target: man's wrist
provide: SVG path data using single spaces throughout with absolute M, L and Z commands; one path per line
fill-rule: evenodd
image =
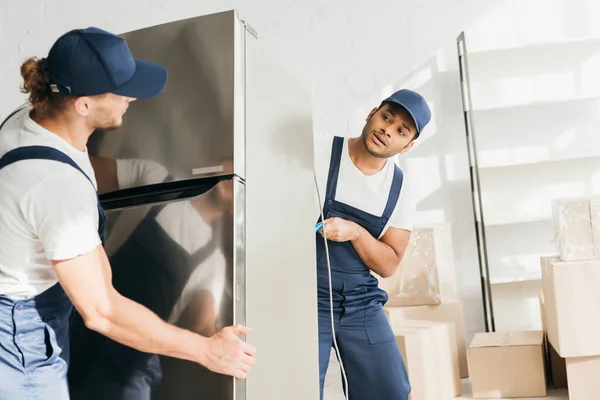
M 354 227 L 354 231 L 351 240 L 352 242 L 360 240 L 363 235 L 364 232 L 366 232 L 365 229 L 358 224 L 354 222 L 353 221 Z
M 207 357 L 208 343 L 208 338 L 202 336 L 196 333 L 186 330 L 185 329 L 181 338 L 181 343 L 184 347 L 182 350 L 189 360 L 204 365 L 206 361 Z

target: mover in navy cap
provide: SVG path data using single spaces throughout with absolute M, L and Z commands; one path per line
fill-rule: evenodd
M 410 184 L 401 168 L 394 162 L 394 158 L 408 152 L 431 119 L 431 112 L 423 96 L 407 88 L 392 93 L 371 110 L 359 136 L 353 137 L 335 136 L 327 147 L 316 151 L 315 172 L 324 194 L 322 211 L 317 220 L 316 232 L 318 297 L 319 365 L 321 400 L 332 347 L 340 361 L 345 392 L 349 399 L 408 400 L 411 388 L 403 357 L 397 346 L 392 329 L 382 309 L 388 300 L 388 294 L 379 287 L 377 278 L 372 272 L 383 278 L 393 276 L 399 268 L 413 229 L 415 206 Z
M 237 336 L 249 333 L 250 329 L 239 325 L 227 327 L 208 338 L 169 324 L 147 308 L 118 293 L 111 278 L 111 266 L 103 246 L 106 217 L 97 195 L 97 187 L 103 183 L 102 174 L 97 175 L 87 152 L 88 139 L 94 131 L 110 130 L 120 127 L 130 102 L 158 95 L 166 85 L 167 71 L 163 66 L 134 58 L 124 40 L 113 34 L 94 27 L 66 32 L 54 43 L 46 58 L 31 57 L 21 64 L 22 92 L 28 95 L 28 104 L 11 113 L 0 125 L 0 242 L 11 246 L 0 246 L 0 399 L 39 399 L 66 400 L 70 398 L 67 375 L 71 358 L 69 338 L 73 306 L 88 328 L 121 344 L 142 352 L 183 359 L 201 364 L 211 371 L 244 379 L 254 363 L 256 350 Z M 116 169 L 100 165 L 116 175 Z

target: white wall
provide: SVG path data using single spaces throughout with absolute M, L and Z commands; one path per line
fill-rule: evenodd
M 54 39 L 69 29 L 93 25 L 118 33 L 164 22 L 235 8 L 258 30 L 260 40 L 267 42 L 277 56 L 312 86 L 315 104 L 314 115 L 316 134 L 358 135 L 368 111 L 394 90 L 404 86 L 422 91 L 431 103 L 434 118 L 415 148 L 401 163 L 415 184 L 418 207 L 418 223 L 449 221 L 452 227 L 460 295 L 465 302 L 468 334 L 483 329 L 483 324 L 467 161 L 456 53 L 456 37 L 468 24 L 502 1 L 456 0 L 452 1 L 432 0 L 413 1 L 381 0 L 369 6 L 363 1 L 332 2 L 307 0 L 301 2 L 254 0 L 239 1 L 213 0 L 107 0 L 103 2 L 74 0 L 53 1 L 47 0 L 3 0 L 0 12 L 0 51 L 3 56 L 0 65 L 0 117 L 4 117 L 24 99 L 18 90 L 20 82 L 19 64 L 30 55 L 45 56 Z

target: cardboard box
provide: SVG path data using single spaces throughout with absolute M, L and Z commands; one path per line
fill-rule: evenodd
M 593 356 L 600 355 L 600 319 L 595 316 L 600 308 L 600 260 L 593 260 L 569 262 L 561 261 L 556 257 L 541 257 L 542 275 L 545 309 L 545 322 L 548 340 L 562 358 Z
M 569 358 L 566 359 L 567 376 L 569 384 L 569 400 L 590 400 L 599 398 L 600 388 L 600 356 L 593 356 L 591 357 Z
M 409 398 L 413 400 L 449 400 L 461 395 L 461 383 L 458 363 L 455 356 L 456 350 L 453 323 L 427 321 L 405 320 L 399 325 L 392 325 L 399 348 L 403 356 L 411 385 L 411 394 Z
M 461 378 L 465 378 L 469 376 L 469 370 L 467 358 L 466 343 L 466 335 L 462 302 L 457 299 L 451 299 L 441 305 L 429 306 L 394 307 L 387 304 L 384 308 L 387 317 L 392 325 L 400 325 L 404 319 L 449 322 L 454 324 L 455 332 L 457 347 L 457 354 L 459 365 Z
M 549 385 L 557 389 L 560 388 L 564 388 L 568 387 L 566 368 L 566 360 L 559 355 L 552 345 L 547 339 L 547 327 L 545 313 L 546 315 L 545 306 L 545 299 L 544 299 L 543 291 L 539 293 L 540 310 L 542 325 L 542 329 L 544 333 L 544 344 L 548 385 Z
M 543 331 L 521 331 L 519 332 L 507 332 L 479 333 L 475 335 L 469 347 L 468 352 L 471 369 L 470 371 L 473 394 L 473 398 L 504 398 L 527 397 L 546 397 L 547 391 L 543 344 Z
M 440 304 L 456 295 L 456 280 L 450 228 L 448 222 L 415 228 L 412 232 L 400 266 L 392 276 L 387 278 L 378 277 L 381 288 L 387 292 L 389 299 L 388 304 L 396 306 L 433 305 Z
M 562 199 L 558 199 L 553 202 L 553 209 L 556 232 L 557 233 L 556 242 L 557 253 L 560 260 L 565 261 L 587 260 L 600 258 L 600 202 L 598 198 L 592 197 L 581 197 L 583 198 Z

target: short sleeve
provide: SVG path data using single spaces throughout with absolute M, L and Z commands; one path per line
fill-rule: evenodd
M 89 252 L 98 246 L 101 242 L 98 232 L 98 213 L 96 192 L 88 180 L 76 170 L 71 173 L 54 175 L 39 182 L 22 198 L 20 205 L 21 211 L 34 236 L 38 238 L 42 244 L 47 260 L 63 260 L 70 259 Z
M 411 231 L 413 230 L 416 211 L 416 205 L 412 191 L 412 186 L 410 180 L 405 176 L 398 201 L 390 220 L 389 226 L 395 228 Z

